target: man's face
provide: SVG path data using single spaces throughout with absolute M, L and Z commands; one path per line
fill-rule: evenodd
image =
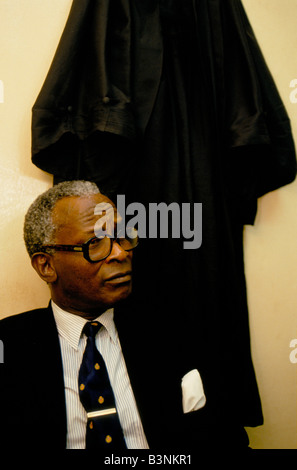
M 60 307 L 68 311 L 91 318 L 124 299 L 130 294 L 132 287 L 132 251 L 126 252 L 114 241 L 110 255 L 105 259 L 96 263 L 91 263 L 85 259 L 81 252 L 55 252 L 52 257 L 57 276 L 56 281 L 51 284 L 52 298 Z M 53 213 L 53 222 L 58 228 L 55 235 L 54 244 L 81 244 L 95 236 L 94 227 L 100 216 L 94 214 L 94 209 L 97 204 L 106 202 L 114 206 L 114 216 L 115 224 L 119 216 L 114 205 L 107 197 L 98 194 L 87 197 L 70 197 L 62 199 L 56 204 Z

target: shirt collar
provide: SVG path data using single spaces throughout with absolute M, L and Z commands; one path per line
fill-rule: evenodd
M 78 315 L 73 314 L 64 310 L 52 301 L 51 302 L 54 316 L 57 328 L 59 335 L 63 337 L 70 345 L 72 347 L 77 350 L 81 336 L 84 325 L 87 323 L 87 320 L 82 317 Z M 113 319 L 114 313 L 113 308 L 107 310 L 102 314 L 95 319 L 101 323 L 106 329 L 111 337 L 112 341 L 116 343 L 117 339 L 117 334 L 115 324 Z

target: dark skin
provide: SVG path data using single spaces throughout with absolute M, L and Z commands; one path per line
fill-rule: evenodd
M 128 297 L 132 289 L 132 251 L 126 252 L 118 243 L 114 242 L 110 255 L 105 259 L 96 263 L 90 263 L 84 258 L 82 253 L 72 252 L 56 252 L 52 255 L 45 253 L 35 253 L 32 258 L 32 265 L 42 279 L 49 284 L 53 301 L 63 309 L 73 314 L 81 316 L 89 320 L 96 318 L 107 309 Z M 53 222 L 58 228 L 55 234 L 54 244 L 80 244 L 85 242 L 95 235 L 94 230 L 95 223 L 102 216 L 94 215 L 94 208 L 98 203 L 107 202 L 114 207 L 114 219 L 119 221 L 119 216 L 113 203 L 106 197 L 100 194 L 84 197 L 67 197 L 58 201 L 53 211 Z

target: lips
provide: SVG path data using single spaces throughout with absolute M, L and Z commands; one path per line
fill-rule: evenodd
M 122 273 L 123 272 L 113 274 L 105 280 L 105 282 L 115 284 L 120 284 L 124 283 L 129 282 L 132 280 L 132 272 L 130 271 L 129 271 Z

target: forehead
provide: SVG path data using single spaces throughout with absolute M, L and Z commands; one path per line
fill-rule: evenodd
M 107 197 L 101 194 L 79 197 L 67 197 L 62 199 L 57 202 L 53 210 L 52 216 L 54 225 L 58 228 L 58 231 L 71 231 L 73 235 L 77 232 L 94 233 L 94 228 L 95 222 L 104 214 L 97 215 L 98 211 L 96 209 L 96 214 L 94 213 L 96 206 L 101 209 L 113 207 L 113 211 L 107 211 L 116 222 L 120 217 L 117 213 L 114 203 Z

